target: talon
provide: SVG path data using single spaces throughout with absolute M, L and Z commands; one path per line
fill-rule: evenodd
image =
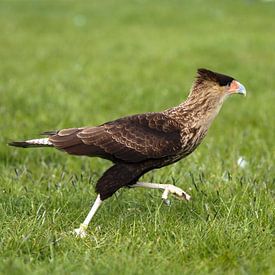
M 168 206 L 172 205 L 171 204 L 171 201 L 168 199 L 163 199 L 163 203 Z
M 186 193 L 182 193 L 182 195 L 184 198 L 184 199 L 188 201 L 191 200 L 191 196 Z

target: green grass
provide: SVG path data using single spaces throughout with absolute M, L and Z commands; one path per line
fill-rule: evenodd
M 253 1 L 90 1 L 4 1 L 0 1 L 0 193 L 0 271 L 4 274 L 253 274 L 275 274 L 274 222 L 275 196 L 274 140 L 275 35 L 275 2 Z M 187 95 L 197 67 L 205 67 L 232 75 L 246 86 L 248 93 L 246 98 L 235 96 L 227 101 L 204 142 L 194 154 L 177 164 L 147 174 L 143 180 L 165 183 L 173 183 L 192 194 L 193 201 L 187 203 L 173 199 L 170 208 L 162 204 L 159 191 L 139 189 L 121 191 L 104 203 L 89 227 L 89 237 L 83 240 L 77 239 L 69 233 L 83 221 L 95 196 L 94 185 L 101 174 L 111 164 L 104 160 L 72 157 L 50 149 L 34 150 L 21 150 L 6 146 L 7 141 L 35 137 L 42 131 L 68 127 L 99 124 L 124 115 L 149 111 L 158 111 L 180 103 Z M 243 170 L 236 164 L 241 155 L 249 163 Z

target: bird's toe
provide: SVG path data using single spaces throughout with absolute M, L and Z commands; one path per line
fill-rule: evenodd
M 192 197 L 185 192 L 181 192 L 179 193 L 173 193 L 174 196 L 181 200 L 185 200 L 189 201 L 191 198 Z
M 74 228 L 74 233 L 76 237 L 83 238 L 85 238 L 87 235 L 86 229 L 85 227 L 81 225 L 79 228 L 75 229 Z
M 191 198 L 191 196 L 181 189 L 177 187 L 172 185 L 170 188 L 171 191 L 170 191 L 173 195 L 179 199 L 184 200 L 185 200 L 189 201 Z

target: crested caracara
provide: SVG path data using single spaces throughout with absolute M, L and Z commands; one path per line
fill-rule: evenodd
M 101 203 L 112 195 L 119 189 L 123 187 L 143 187 L 159 189 L 163 190 L 162 198 L 166 203 L 169 193 L 181 199 L 190 200 L 190 196 L 180 188 L 170 184 L 163 184 L 138 182 L 139 178 L 147 172 L 176 162 L 193 152 L 203 140 L 213 120 L 217 115 L 225 99 L 234 94 L 247 94 L 244 86 L 231 77 L 205 69 L 198 69 L 197 76 L 187 99 L 179 105 L 160 112 L 131 115 L 96 126 L 65 129 L 42 133 L 47 137 L 43 138 L 12 142 L 8 145 L 26 148 L 31 147 L 52 147 L 66 152 L 73 155 L 95 157 L 100 157 L 112 161 L 113 165 L 101 176 L 96 185 L 97 198 L 85 220 L 75 232 L 79 237 L 84 237 L 88 225 Z

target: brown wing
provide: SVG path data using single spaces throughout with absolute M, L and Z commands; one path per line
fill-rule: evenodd
M 56 148 L 63 149 L 71 154 L 95 156 L 100 156 L 112 160 L 119 160 L 129 162 L 139 162 L 148 159 L 161 158 L 174 155 L 181 149 L 180 132 L 180 126 L 175 121 L 161 113 L 145 113 L 147 114 L 136 115 L 123 118 L 95 127 L 78 128 L 62 130 L 56 135 L 49 138 Z

